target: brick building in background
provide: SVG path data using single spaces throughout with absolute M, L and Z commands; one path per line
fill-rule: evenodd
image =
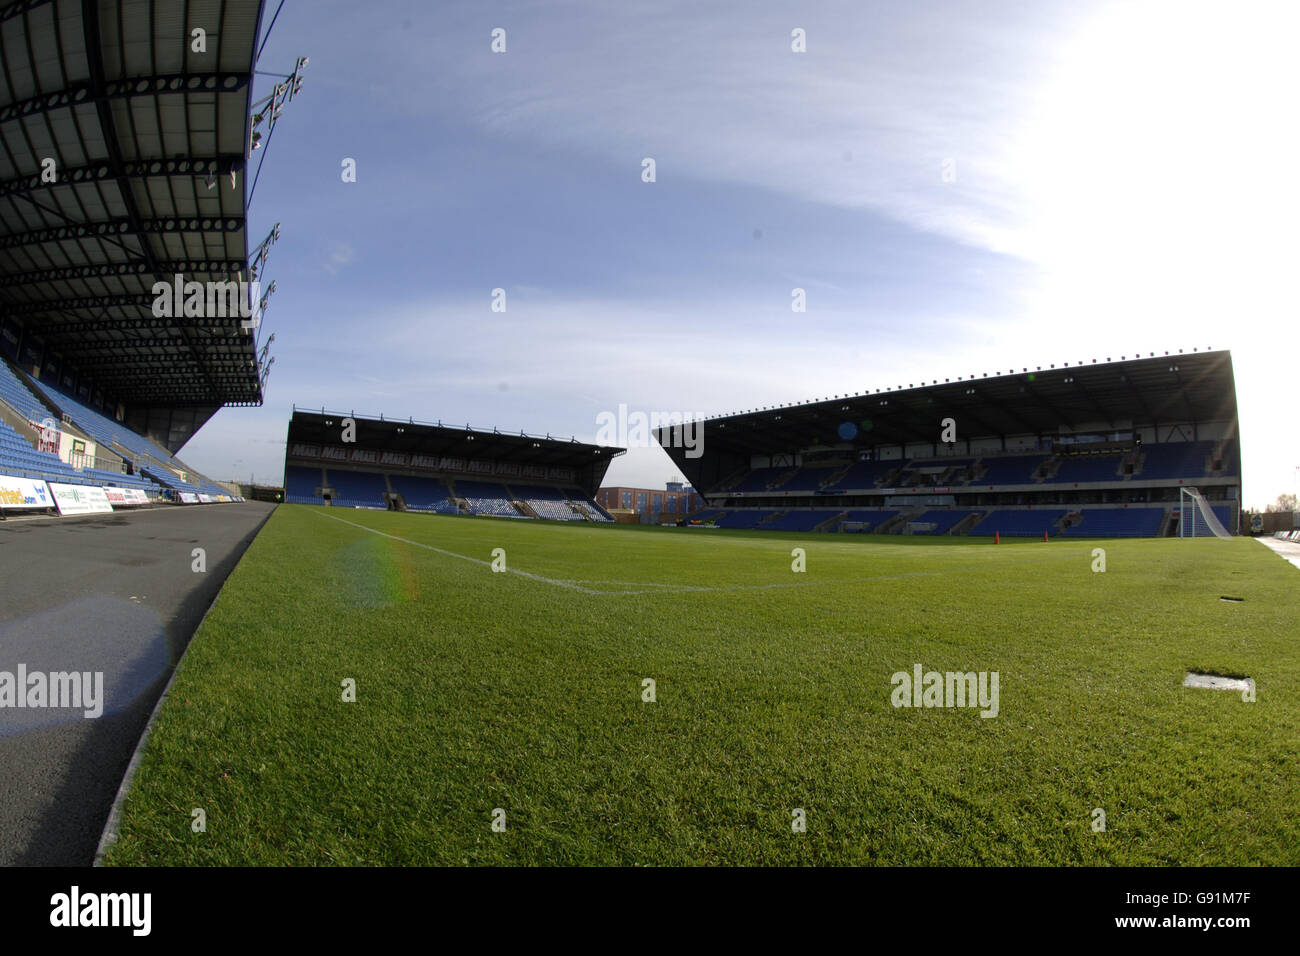
M 606 511 L 629 513 L 639 515 L 671 515 L 681 517 L 703 508 L 703 499 L 693 488 L 680 482 L 668 482 L 663 489 L 615 487 L 602 487 L 596 492 L 595 499 Z

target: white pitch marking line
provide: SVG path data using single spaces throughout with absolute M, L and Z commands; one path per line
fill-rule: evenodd
M 492 567 L 492 562 L 446 550 L 430 545 L 410 540 L 321 512 L 316 512 L 322 516 L 380 536 L 462 560 L 488 567 Z M 507 567 L 508 572 L 527 578 L 593 595 L 616 593 L 590 589 L 565 581 L 546 577 Z
M 508 567 L 506 571 L 528 579 L 594 596 L 632 596 L 711 592 L 723 592 L 810 587 L 893 580 L 946 574 L 961 571 L 987 569 L 990 565 L 969 565 L 963 567 L 846 579 L 726 586 L 703 586 L 650 584 L 638 583 L 639 587 L 658 590 L 600 590 L 584 587 L 572 580 L 556 579 Z M 491 562 L 411 540 L 317 511 L 322 516 L 389 539 L 483 566 L 491 567 Z M 585 581 L 590 584 L 630 584 L 635 582 L 597 581 Z M 1075 559 L 1075 555 L 1057 555 L 1045 560 L 1058 560 Z M 1020 566 L 1041 563 L 1041 561 L 1021 562 Z M 998 565 L 998 567 L 1009 567 L 1018 565 Z

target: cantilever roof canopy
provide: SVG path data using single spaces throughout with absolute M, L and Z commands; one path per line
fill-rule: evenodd
M 579 483 L 593 492 L 599 485 L 613 459 L 625 453 L 627 449 L 578 442 L 566 439 L 417 422 L 410 420 L 373 419 L 342 412 L 311 412 L 295 409 L 288 428 L 287 456 L 291 458 L 294 443 L 341 446 L 343 418 L 352 418 L 355 423 L 356 447 L 404 453 L 492 460 L 573 468 L 579 476 Z
M 1127 360 L 1042 367 L 989 376 L 970 376 L 936 384 L 896 388 L 707 419 L 703 426 L 703 459 L 687 459 L 682 448 L 665 447 L 673 459 L 699 487 L 700 463 L 714 456 L 723 470 L 733 461 L 753 455 L 792 453 L 818 445 L 844 445 L 839 426 L 853 422 L 851 442 L 855 448 L 937 442 L 942 418 L 954 417 L 962 439 L 1024 434 L 1051 435 L 1063 428 L 1102 425 L 1111 430 L 1177 424 L 1236 421 L 1237 411 L 1231 355 L 1229 351 L 1201 351 Z M 656 437 L 667 447 L 670 436 L 662 431 Z
M 240 327 L 241 318 L 155 318 L 152 285 L 181 273 L 187 282 L 250 281 L 244 178 L 253 59 L 264 0 L 24 0 L 0 4 L 0 314 L 43 342 L 69 368 L 121 402 L 158 405 L 261 404 L 255 334 Z M 204 52 L 196 52 L 194 30 L 202 28 Z

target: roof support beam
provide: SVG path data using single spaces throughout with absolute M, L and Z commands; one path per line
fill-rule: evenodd
M 131 175 L 120 151 L 117 128 L 111 103 L 108 97 L 102 55 L 98 0 L 82 0 L 83 31 L 90 84 L 108 154 L 111 171 L 120 192 L 127 216 L 135 232 L 139 235 L 142 218 L 137 207 Z M 161 278 L 163 273 L 154 255 L 151 240 L 146 236 L 141 239 L 141 249 L 144 259 L 152 268 L 155 275 Z M 180 331 L 194 359 L 201 362 L 203 357 L 187 330 L 183 326 Z M 215 395 L 217 389 L 205 370 L 201 376 Z M 150 169 L 167 166 L 163 162 L 136 165 L 146 166 Z M 172 160 L 178 167 L 187 166 L 192 160 Z M 243 153 L 238 158 L 239 166 L 243 167 Z
M 30 284 L 79 279 L 147 275 L 153 273 L 149 264 L 141 261 L 62 267 L 0 276 L 0 289 Z M 231 275 L 242 272 L 248 267 L 240 260 L 183 260 L 165 261 L 157 263 L 169 275 Z
M 29 11 L 49 4 L 53 0 L 16 0 L 0 7 L 0 23 L 19 16 Z
M 972 434 L 972 429 L 968 427 L 966 423 L 973 423 L 976 429 L 975 434 L 980 435 L 987 435 L 996 434 L 997 430 L 981 418 L 969 410 L 958 408 L 949 408 L 949 413 L 957 422 L 959 431 L 968 435 Z
M 216 396 L 203 390 L 184 390 L 173 388 L 160 391 L 141 391 L 133 392 L 130 401 L 133 405 L 156 403 L 172 407 L 187 405 L 208 406 L 216 402 L 225 407 L 256 407 L 262 404 L 259 397 L 243 389 L 239 392 L 223 391 Z
M 1115 419 L 1103 409 L 1090 392 L 1081 384 L 1076 379 L 1071 382 L 1074 391 L 1078 393 L 1097 416 L 1097 421 L 1105 421 L 1113 429 L 1115 426 Z
M 1003 416 L 1010 421 L 1024 434 L 1039 434 L 1042 430 L 1036 426 L 1030 424 L 1011 411 L 1007 404 L 996 399 L 986 390 L 982 395 L 984 401 L 995 409 L 999 415 Z M 1003 430 L 1006 435 L 1015 433 Z
M 1058 423 L 1064 423 L 1072 429 L 1078 425 L 1078 421 L 1067 416 L 1056 407 L 1031 386 L 1026 384 L 1023 388 L 1026 395 L 1030 396 L 1035 402 L 1045 408 Z
M 98 309 L 116 307 L 139 307 L 147 309 L 151 308 L 154 298 L 149 292 L 100 296 L 54 299 L 40 301 L 7 303 L 0 306 L 0 310 L 5 314 L 13 316 L 35 315 L 55 311 L 67 311 L 72 312 L 88 309 Z
M 1120 378 L 1124 385 L 1126 390 L 1147 418 L 1145 423 L 1155 427 L 1161 421 L 1145 401 L 1141 392 L 1133 383 L 1127 375 L 1121 374 Z
M 107 333 L 115 335 L 122 333 L 170 330 L 179 334 L 178 319 L 139 317 L 116 319 L 109 317 L 98 317 L 90 320 L 47 325 L 41 329 L 42 338 L 51 343 L 60 343 L 97 333 Z M 214 333 L 205 331 L 203 338 L 205 343 L 218 346 L 224 344 L 241 348 L 247 346 L 248 355 L 254 354 L 246 332 L 235 326 Z M 129 348 L 136 347 L 146 340 L 132 338 L 109 341 L 86 340 L 75 344 L 95 347 L 118 345 Z M 172 347 L 176 346 L 176 339 L 171 338 Z
M 104 82 L 103 95 L 107 100 L 127 99 L 135 97 L 161 97 L 170 94 L 181 96 L 197 93 L 228 93 L 239 92 L 251 83 L 249 74 L 233 73 L 182 73 L 133 77 Z M 56 93 L 41 94 L 0 107 L 0 125 L 30 115 L 94 103 L 95 89 L 91 83 L 84 82 L 70 85 Z
M 184 381 L 199 370 L 197 363 L 190 362 L 174 364 L 163 358 L 142 360 L 137 357 L 130 357 L 132 372 L 141 371 L 150 374 L 123 378 L 119 377 L 117 381 L 132 380 L 149 383 L 156 380 L 173 381 Z M 95 361 L 80 360 L 75 367 L 82 373 L 87 373 L 119 369 L 124 359 L 120 357 Z M 248 362 L 229 362 L 225 363 L 209 363 L 216 377 L 219 381 L 224 374 L 239 375 L 247 371 Z
M 116 238 L 133 235 L 132 223 L 125 219 L 115 219 L 98 222 L 79 223 L 0 235 L 0 250 L 47 243 L 89 238 Z M 219 218 L 166 218 L 144 219 L 140 223 L 140 235 L 195 233 L 220 233 L 237 232 L 245 228 L 246 220 L 242 217 L 223 217 Z
M 220 176 L 244 169 L 244 158 L 240 155 L 191 158 L 148 159 L 125 162 L 111 159 L 77 167 L 66 167 L 56 171 L 55 181 L 47 182 L 40 171 L 0 182 L 0 197 L 20 195 L 63 186 L 109 181 L 119 183 L 129 206 L 134 207 L 134 196 L 129 192 L 130 180 L 157 177 L 205 177 L 210 174 Z M 118 153 L 117 144 L 106 130 L 105 138 L 114 154 Z M 109 109 L 105 102 L 104 109 Z
M 1165 393 L 1161 408 L 1162 418 L 1167 421 L 1173 418 L 1183 417 L 1195 423 L 1196 411 L 1190 397 L 1188 384 L 1181 373 L 1181 369 L 1176 365 L 1172 374 L 1177 387 Z M 1182 413 L 1173 412 L 1173 407 L 1181 403 Z
M 1198 409 L 1192 399 L 1192 395 L 1204 393 L 1207 381 L 1221 372 L 1222 364 L 1217 362 L 1215 366 L 1203 366 L 1193 373 L 1192 381 L 1184 379 L 1180 370 L 1175 372 L 1175 377 L 1179 383 L 1181 391 L 1191 419 L 1207 421 L 1211 420 L 1217 412 L 1211 408 Z
M 50 342 L 93 333 L 114 333 L 170 329 L 178 331 L 178 323 L 188 320 L 175 318 L 135 317 L 115 318 L 103 316 L 85 320 L 48 324 L 41 329 L 42 336 Z M 205 332 L 204 338 L 205 342 L 217 342 L 228 341 L 232 344 L 249 344 L 249 355 L 253 352 L 246 333 L 236 327 L 230 327 L 224 334 Z M 130 347 L 136 344 L 136 340 L 124 340 L 120 343 Z

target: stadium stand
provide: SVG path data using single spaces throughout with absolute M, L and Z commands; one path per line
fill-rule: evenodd
M 935 528 L 921 533 L 939 535 L 946 534 L 956 525 L 971 514 L 971 510 L 961 509 L 952 510 L 929 510 L 916 517 L 909 519 L 908 525 L 924 525 L 933 524 Z
M 589 497 L 579 501 L 574 501 L 574 506 L 591 521 L 599 523 L 614 523 L 614 518 L 607 511 L 596 502 Z
M 322 505 L 328 502 L 316 489 L 329 489 L 332 493 L 331 504 L 342 507 L 389 508 L 389 490 L 396 496 L 395 503 L 405 510 L 453 515 L 460 514 L 527 517 L 514 502 L 525 504 L 535 517 L 552 520 L 609 523 L 614 519 L 579 489 L 522 484 L 509 485 L 465 479 L 447 480 L 410 474 L 368 472 L 289 464 L 286 469 L 285 499 L 288 503 Z M 458 499 L 466 504 L 463 512 Z
M 804 467 L 779 487 L 784 491 L 816 491 L 820 489 L 835 476 L 837 469 L 832 466 L 822 466 L 818 467 Z
M 213 288 L 255 291 L 274 232 L 249 256 L 246 165 L 258 125 L 276 118 L 301 83 L 302 59 L 286 84 L 276 86 L 265 110 L 251 110 L 260 1 L 240 11 L 221 10 L 220 51 L 206 65 L 175 55 L 189 40 L 190 27 L 156 0 L 127 4 L 28 3 L 6 6 L 3 63 L 9 81 L 0 93 L 5 120 L 0 126 L 7 172 L 0 199 L 4 251 L 0 258 L 0 397 L 6 423 L 24 440 L 20 419 L 51 423 L 60 433 L 56 451 L 44 437 L 30 451 L 5 436 L 0 469 L 33 479 L 131 489 L 186 503 L 239 497 L 180 462 L 174 454 L 224 405 L 261 405 L 268 364 L 267 349 L 237 303 L 257 299 L 236 293 L 215 310 Z M 207 287 L 210 295 L 196 307 L 160 311 L 154 284 L 172 280 Z M 57 176 L 38 174 L 57 157 Z
M 10 443 L 10 452 L 0 464 L 10 473 L 68 483 L 136 488 L 155 494 L 165 488 L 217 496 L 227 494 L 226 490 L 189 469 L 155 443 L 63 392 L 38 381 L 36 391 L 28 387 L 6 362 L 0 360 L 0 399 L 16 414 L 32 420 L 62 422 L 64 417 L 83 432 L 135 466 L 138 474 L 93 467 L 73 467 L 52 453 L 39 451 L 27 443 L 30 455 Z M 194 480 L 183 479 L 177 471 L 191 476 Z
M 1062 533 L 1065 537 L 1147 537 L 1155 536 L 1169 509 L 1165 507 L 1134 507 L 1130 508 L 1085 508 L 1075 516 Z
M 346 507 L 375 508 L 383 509 L 387 508 L 386 494 L 387 488 L 384 474 L 333 469 L 327 469 L 326 474 L 327 485 L 333 490 L 333 500 L 335 504 Z
M 768 467 L 755 469 L 743 478 L 740 483 L 729 489 L 734 493 L 747 493 L 768 491 L 775 487 L 785 487 L 781 480 L 783 476 L 789 476 L 793 469 L 786 467 L 776 468 Z
M 24 415 L 33 420 L 42 420 L 46 417 L 58 418 L 55 413 L 45 402 L 22 383 L 7 362 L 0 360 L 0 399 L 6 402 L 17 414 Z
M 63 392 L 38 381 L 36 391 L 28 387 L 6 361 L 0 361 L 0 399 L 16 415 L 35 421 L 53 420 L 58 425 L 65 419 L 125 460 L 132 461 L 136 474 L 99 467 L 78 467 L 63 461 L 57 454 L 38 450 L 11 427 L 1 422 L 7 432 L 0 453 L 0 470 L 7 474 L 62 483 L 140 489 L 154 496 L 164 489 L 216 496 L 228 495 L 227 491 L 181 463 L 155 443 Z
M 503 517 L 520 517 L 521 513 L 512 502 L 508 492 L 504 485 L 496 483 L 467 480 L 456 480 L 453 485 L 455 494 L 466 502 L 470 513 Z
M 1126 456 L 1116 453 L 1093 457 L 1067 457 L 1060 459 L 1058 468 L 1044 481 L 1048 483 L 1069 482 L 1097 482 L 1112 481 L 1123 477 L 1120 473 L 1120 468 Z
M 600 503 L 595 501 L 591 496 L 586 496 L 580 505 L 585 511 L 592 514 L 595 520 L 601 520 L 611 522 L 615 521 L 613 517 Z
M 786 512 L 766 522 L 763 528 L 774 530 L 803 531 L 809 531 L 842 513 L 837 509 L 800 509 Z
M 715 523 L 720 527 L 734 529 L 747 529 L 756 527 L 778 512 L 770 510 L 738 510 L 728 512 L 716 518 Z
M 153 482 L 131 475 L 92 468 L 74 468 L 52 453 L 40 451 L 6 423 L 0 421 L 0 473 L 14 476 L 67 484 L 132 488 L 155 494 L 160 490 Z
M 428 477 L 408 475 L 389 475 L 388 479 L 393 491 L 402 497 L 406 510 L 431 512 L 442 514 L 459 514 L 460 510 L 453 500 L 451 490 L 444 482 Z
M 223 489 L 177 460 L 167 451 L 146 437 L 137 433 L 71 396 L 42 382 L 37 382 L 52 406 L 69 416 L 73 423 L 97 440 L 106 443 L 161 485 L 174 490 L 215 495 L 226 494 Z
M 1182 489 L 1195 488 L 1229 533 L 1240 533 L 1241 462 L 1231 353 L 1191 349 L 1156 356 L 1068 362 L 883 389 L 703 419 L 699 446 L 704 454 L 689 458 L 667 429 L 654 431 L 666 454 L 704 501 L 701 511 L 723 511 L 722 524 L 778 530 L 808 527 L 807 508 L 836 509 L 830 519 L 812 525 L 815 530 L 878 533 L 1025 536 L 1068 532 L 1070 536 L 1175 535 L 1179 527 L 1169 514 Z M 949 417 L 958 424 L 955 438 L 944 439 L 937 425 Z
M 1157 478 L 1168 479 L 1195 479 L 1209 474 L 1208 459 L 1218 443 L 1201 441 L 1142 446 L 1142 465 L 1138 474 L 1147 479 Z
M 1000 510 L 992 511 L 983 518 L 969 533 L 974 536 L 992 536 L 996 533 L 1003 537 L 1028 536 L 1041 537 L 1045 530 L 1052 534 L 1057 533 L 1057 525 L 1068 512 L 1061 510 L 1038 510 Z
M 845 519 L 844 524 L 859 523 L 864 525 L 866 530 L 873 531 L 897 516 L 900 512 L 896 510 L 870 509 L 849 510 Z
M 898 469 L 903 463 L 899 461 L 860 461 L 855 463 L 836 479 L 826 485 L 825 491 L 837 491 L 876 487 L 879 481 Z
M 295 409 L 289 424 L 285 462 L 286 502 L 300 504 L 384 508 L 449 515 L 470 515 L 602 523 L 612 523 L 615 519 L 592 499 L 612 459 L 626 450 L 551 438 L 426 423 Z M 357 440 L 343 443 L 339 423 L 345 417 L 355 422 Z M 330 489 L 330 500 L 316 494 L 316 488 Z
M 975 482 L 980 485 L 1002 485 L 1027 484 L 1032 482 L 1034 474 L 1041 465 L 1048 460 L 1048 456 L 1039 454 L 980 459 L 982 470 L 978 472 Z
M 933 487 L 963 484 L 968 481 L 974 460 L 969 458 L 929 460 L 920 459 L 909 461 L 895 483 L 901 486 Z
M 562 489 L 538 486 L 522 485 L 512 483 L 506 488 L 514 500 L 521 501 L 539 518 L 567 521 L 581 521 L 585 519 L 583 514 L 575 510 L 573 505 Z
M 26 439 L 4 422 L 0 422 L 0 472 L 20 477 L 78 484 L 88 483 L 79 472 L 51 453 L 38 451 Z
M 304 504 L 323 504 L 324 500 L 316 491 L 325 485 L 322 469 L 318 467 L 289 466 L 286 473 L 285 501 L 289 503 Z
M 21 477 L 69 484 L 133 488 L 156 494 L 160 488 L 153 482 L 138 476 L 96 467 L 77 467 L 64 461 L 54 453 L 40 450 L 14 428 L 0 420 L 0 473 Z M 56 413 L 20 381 L 6 362 L 0 361 L 0 398 L 16 415 L 34 421 L 57 420 Z

